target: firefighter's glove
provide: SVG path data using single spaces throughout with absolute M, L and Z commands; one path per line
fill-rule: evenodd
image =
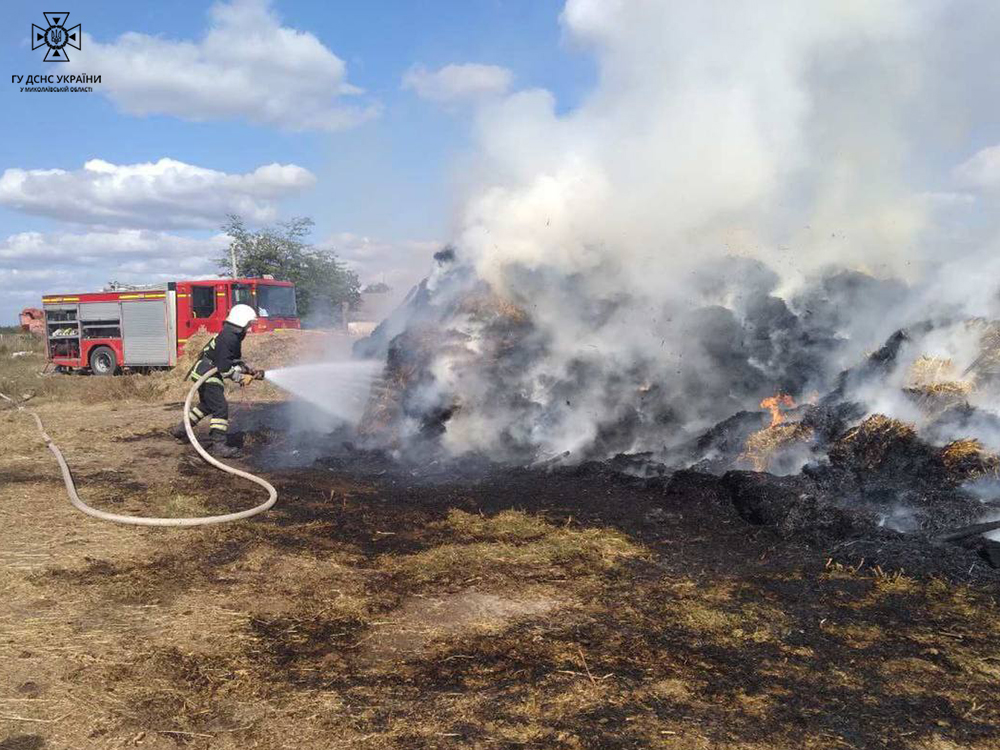
M 238 382 L 241 387 L 245 387 L 251 384 L 255 379 L 253 375 L 248 373 L 243 373 L 239 378 Z

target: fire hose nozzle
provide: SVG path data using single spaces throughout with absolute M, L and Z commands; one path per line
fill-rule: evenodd
M 256 380 L 265 380 L 265 370 L 261 369 L 257 370 L 253 373 L 253 378 Z

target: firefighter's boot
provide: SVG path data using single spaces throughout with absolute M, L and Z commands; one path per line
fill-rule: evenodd
M 218 431 L 210 431 L 207 449 L 209 453 L 216 457 L 223 458 L 233 458 L 241 455 L 239 448 L 227 444 L 226 439 L 226 434 Z
M 180 442 L 188 442 L 188 438 L 184 422 L 182 421 L 170 430 L 170 434 L 177 440 Z

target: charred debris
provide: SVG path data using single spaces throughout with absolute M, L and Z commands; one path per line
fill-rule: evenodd
M 703 429 L 692 431 L 676 402 L 686 396 L 696 405 L 716 395 L 669 391 L 640 362 L 611 375 L 582 360 L 554 387 L 569 404 L 587 377 L 602 378 L 602 387 L 631 393 L 583 452 L 560 451 L 546 455 L 514 432 L 502 435 L 504 455 L 448 454 L 439 443 L 454 415 L 467 406 L 438 384 L 434 363 L 445 351 L 460 365 L 470 359 L 468 326 L 453 325 L 455 320 L 476 321 L 475 369 L 495 390 L 482 407 L 518 411 L 524 420 L 546 419 L 545 410 L 525 395 L 518 377 L 534 359 L 545 356 L 547 342 L 523 308 L 499 297 L 456 262 L 450 248 L 436 256 L 446 270 L 432 291 L 428 280 L 413 289 L 403 305 L 355 348 L 358 356 L 386 358 L 385 378 L 371 397 L 350 459 L 356 467 L 362 456 L 388 457 L 414 477 L 438 481 L 504 471 L 591 474 L 642 486 L 659 495 L 665 507 L 695 499 L 736 512 L 747 523 L 770 528 L 778 537 L 834 550 L 851 549 L 855 557 L 890 567 L 927 569 L 915 560 L 939 557 L 950 575 L 972 566 L 1000 568 L 1000 545 L 984 535 L 1000 525 L 1000 458 L 975 436 L 1000 433 L 1000 419 L 973 405 L 970 393 L 989 391 L 1000 383 L 1000 323 L 985 321 L 925 321 L 892 332 L 881 347 L 833 377 L 823 392 L 806 390 L 822 382 L 817 376 L 839 350 L 837 306 L 829 302 L 831 285 L 865 305 L 875 296 L 885 305 L 900 304 L 901 289 L 858 273 L 836 273 L 799 299 L 796 313 L 766 289 L 745 307 L 754 311 L 737 328 L 728 310 L 710 307 L 696 312 L 701 330 L 710 330 L 720 343 L 706 345 L 719 366 L 735 372 L 724 401 L 735 403 L 772 387 L 772 395 L 761 399 L 759 410 L 736 410 Z M 958 325 L 978 336 L 980 353 L 962 373 L 949 361 L 923 356 L 907 364 L 900 356 L 930 333 Z M 858 395 L 874 390 L 891 390 L 920 414 L 919 426 L 875 412 Z M 767 361 L 778 377 L 768 384 L 750 361 Z

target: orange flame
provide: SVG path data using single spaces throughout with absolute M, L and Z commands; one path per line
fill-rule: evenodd
M 763 399 L 760 403 L 760 407 L 768 409 L 771 414 L 771 422 L 769 426 L 773 427 L 784 422 L 785 418 L 781 411 L 782 407 L 787 408 L 796 408 L 796 402 L 790 395 L 778 393 L 774 396 Z

